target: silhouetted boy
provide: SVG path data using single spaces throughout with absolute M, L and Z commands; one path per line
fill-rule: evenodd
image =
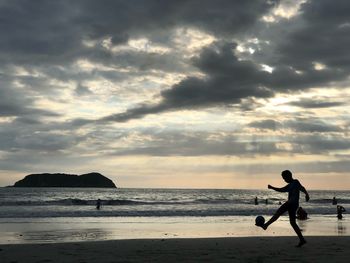
M 285 170 L 281 174 L 283 178 L 288 184 L 281 188 L 274 187 L 268 184 L 268 188 L 280 192 L 288 192 L 288 201 L 281 205 L 280 207 L 269 221 L 268 221 L 261 227 L 265 230 L 283 214 L 288 211 L 290 223 L 294 230 L 298 236 L 300 241 L 297 247 L 300 247 L 306 243 L 306 241 L 303 236 L 300 229 L 296 223 L 296 212 L 299 206 L 299 201 L 300 191 L 305 194 L 306 201 L 309 201 L 309 196 L 305 188 L 301 185 L 299 181 L 295 179 L 293 179 L 292 174 L 289 170 Z

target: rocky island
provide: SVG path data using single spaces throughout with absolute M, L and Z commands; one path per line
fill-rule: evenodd
M 16 182 L 12 187 L 85 187 L 108 188 L 117 188 L 113 181 L 99 173 L 94 172 L 80 175 L 59 173 L 52 173 L 32 174 L 25 176 L 25 178 Z

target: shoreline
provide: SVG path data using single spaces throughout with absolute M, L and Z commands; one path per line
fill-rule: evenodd
M 283 216 L 265 231 L 260 228 L 255 226 L 255 217 L 251 216 L 227 216 L 224 217 L 151 217 L 100 218 L 29 218 L 15 219 L 11 218 L 0 219 L 0 244 L 51 243 L 65 242 L 98 241 L 133 239 L 153 239 L 200 238 L 240 237 L 285 236 L 296 236 L 289 223 L 288 216 Z M 297 222 L 305 236 L 350 236 L 350 221 L 347 217 L 340 221 L 333 217 L 318 216 L 302 221 Z
M 346 262 L 350 256 L 350 236 L 337 237 L 331 236 L 308 236 L 306 245 L 301 248 L 294 247 L 298 241 L 298 237 L 239 237 L 217 238 L 195 238 L 173 239 L 137 239 L 81 242 L 42 244 L 26 244 L 0 245 L 0 255 L 2 263 L 18 262 L 25 262 L 29 263 L 40 262 L 134 262 L 201 262 L 205 261 L 214 262 L 288 262 L 292 261 L 299 262 L 329 262 L 330 258 L 334 262 Z

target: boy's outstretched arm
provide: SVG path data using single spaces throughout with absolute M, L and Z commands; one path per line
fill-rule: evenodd
M 309 195 L 306 189 L 302 186 L 301 185 L 300 191 L 302 191 L 305 195 L 305 200 L 308 202 L 310 199 Z
M 268 189 L 272 189 L 279 192 L 287 192 L 288 190 L 288 185 L 285 186 L 281 188 L 274 187 L 270 185 L 268 185 Z

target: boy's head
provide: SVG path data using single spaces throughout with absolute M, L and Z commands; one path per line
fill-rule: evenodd
M 284 170 L 281 174 L 281 175 L 286 182 L 289 183 L 293 180 L 291 171 L 287 170 Z

